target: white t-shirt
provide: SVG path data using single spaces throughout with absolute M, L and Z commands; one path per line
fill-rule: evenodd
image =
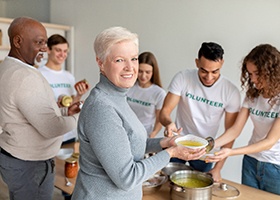
M 276 119 L 280 117 L 279 113 L 280 109 L 280 107 L 279 102 L 272 107 L 271 106 L 268 102 L 269 99 L 263 98 L 262 96 L 258 96 L 260 97 L 254 99 L 254 103 L 246 98 L 245 99 L 243 105 L 244 108 L 248 108 L 249 110 L 250 115 L 249 115 L 253 123 L 254 129 L 253 128 L 253 133 L 249 142 L 249 144 L 253 144 L 265 138 L 267 135 L 273 124 Z M 251 154 L 247 154 L 252 157 L 253 157 L 258 160 L 264 162 L 268 162 L 280 165 L 280 140 L 278 140 L 278 141 L 271 149 L 262 151 L 258 153 Z
M 139 119 L 145 127 L 148 135 L 153 131 L 154 125 L 156 118 L 156 110 L 160 110 L 162 107 L 164 99 L 166 95 L 166 91 L 157 85 L 153 84 L 149 87 L 147 88 L 143 88 L 139 86 L 138 82 L 136 82 L 134 86 L 130 88 L 127 94 L 127 99 L 129 104 L 132 109 L 136 114 Z
M 62 95 L 67 95 L 69 96 L 76 95 L 76 91 L 74 87 L 75 83 L 75 79 L 73 75 L 69 72 L 63 69 L 59 71 L 53 70 L 45 66 L 41 66 L 43 67 L 39 67 L 38 69 L 47 80 L 50 84 L 50 85 L 54 92 L 56 100 L 57 101 L 59 96 Z
M 76 91 L 74 87 L 75 83 L 75 79 L 73 75 L 69 72 L 63 69 L 59 71 L 53 70 L 45 66 L 42 66 L 38 68 L 38 69 L 47 80 L 49 83 L 55 95 L 55 100 L 58 101 L 58 97 L 61 95 L 67 95 L 69 96 L 76 95 Z M 69 132 L 64 135 L 63 140 L 64 141 L 77 137 L 77 131 L 75 128 L 74 130 Z
M 232 113 L 239 112 L 240 106 L 240 93 L 235 85 L 227 79 L 221 75 L 214 85 L 207 87 L 203 85 L 199 79 L 198 70 L 185 70 L 177 73 L 172 80 L 169 86 L 169 92 L 176 95 L 181 96 L 180 100 L 177 107 L 176 119 L 175 122 L 178 128 L 183 127 L 182 136 L 190 133 L 204 138 L 209 136 L 216 138 L 220 123 L 224 113 L 227 112 Z

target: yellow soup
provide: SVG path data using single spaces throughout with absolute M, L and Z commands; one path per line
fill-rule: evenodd
M 186 178 L 182 179 L 174 180 L 173 182 L 178 185 L 183 187 L 192 188 L 198 188 L 205 187 L 210 185 L 209 183 L 202 180 L 200 180 L 193 178 Z
M 203 143 L 196 141 L 189 140 L 185 140 L 183 141 L 179 141 L 178 144 L 180 144 L 184 146 L 198 147 L 203 145 Z

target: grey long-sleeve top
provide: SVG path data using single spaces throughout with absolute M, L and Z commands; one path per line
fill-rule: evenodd
M 105 76 L 101 75 L 99 83 L 93 89 L 83 105 L 78 124 L 78 133 L 80 141 L 80 167 L 72 199 L 77 200 L 83 199 L 88 200 L 96 199 L 101 200 L 138 200 L 142 199 L 142 183 L 159 170 L 168 164 L 170 157 L 166 151 L 161 149 L 159 144 L 160 138 L 152 139 L 147 139 L 147 134 L 144 127 L 131 109 L 127 102 L 126 97 L 127 89 L 119 88 L 112 84 Z M 152 152 L 150 151 L 159 152 L 154 156 L 143 159 L 145 152 Z

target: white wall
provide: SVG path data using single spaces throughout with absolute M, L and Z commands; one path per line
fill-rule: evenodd
M 245 55 L 255 46 L 261 43 L 270 43 L 280 49 L 280 0 L 209 0 L 150 0 L 85 0 L 81 1 L 71 0 L 51 0 L 50 3 L 50 22 L 74 26 L 75 30 L 75 75 L 77 79 L 86 78 L 92 86 L 96 84 L 99 78 L 99 71 L 95 62 L 95 58 L 92 45 L 95 37 L 99 32 L 106 28 L 113 26 L 123 26 L 139 34 L 140 40 L 140 51 L 151 51 L 155 54 L 159 62 L 163 84 L 166 89 L 174 74 L 179 71 L 188 68 L 195 68 L 194 61 L 197 55 L 197 52 L 202 42 L 207 41 L 214 41 L 219 43 L 225 48 L 225 62 L 222 73 L 229 78 L 240 87 L 239 77 L 240 73 L 240 62 Z M 222 177 L 235 181 L 240 182 L 241 172 L 241 160 L 242 156 L 236 156 L 228 159 L 222 171 Z M 236 141 L 235 146 L 240 146 L 246 144 L 251 133 L 252 126 L 249 122 L 242 134 Z

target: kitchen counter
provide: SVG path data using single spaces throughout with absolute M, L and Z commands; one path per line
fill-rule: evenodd
M 227 184 L 231 186 L 233 186 L 239 190 L 240 194 L 236 199 L 239 200 L 280 200 L 280 196 L 250 187 L 237 183 L 227 180 L 222 180 L 222 182 Z M 76 178 L 71 178 L 69 179 L 72 184 L 72 186 L 66 186 L 65 184 L 64 167 L 65 162 L 64 161 L 57 158 L 56 161 L 56 166 L 55 187 L 56 187 L 65 192 L 69 194 L 72 194 L 76 180 Z M 142 200 L 170 200 L 170 191 L 169 182 L 166 182 L 157 192 L 152 194 L 146 195 L 144 195 Z M 68 147 L 74 148 L 74 152 L 78 152 L 79 147 L 79 143 L 74 143 L 76 144 L 70 144 L 63 147 L 68 148 L 70 148 Z M 220 200 L 224 199 L 225 200 L 227 198 L 221 198 L 213 196 L 212 195 L 212 200 Z
M 239 190 L 240 194 L 238 197 L 237 197 L 233 199 L 240 200 L 280 200 L 280 196 L 250 187 L 227 180 L 222 180 L 222 182 L 227 184 L 233 186 Z M 145 195 L 144 195 L 142 200 L 170 200 L 170 191 L 169 182 L 166 182 L 160 189 L 160 190 L 153 194 Z M 226 198 L 220 198 L 212 195 L 212 200 L 226 200 Z

